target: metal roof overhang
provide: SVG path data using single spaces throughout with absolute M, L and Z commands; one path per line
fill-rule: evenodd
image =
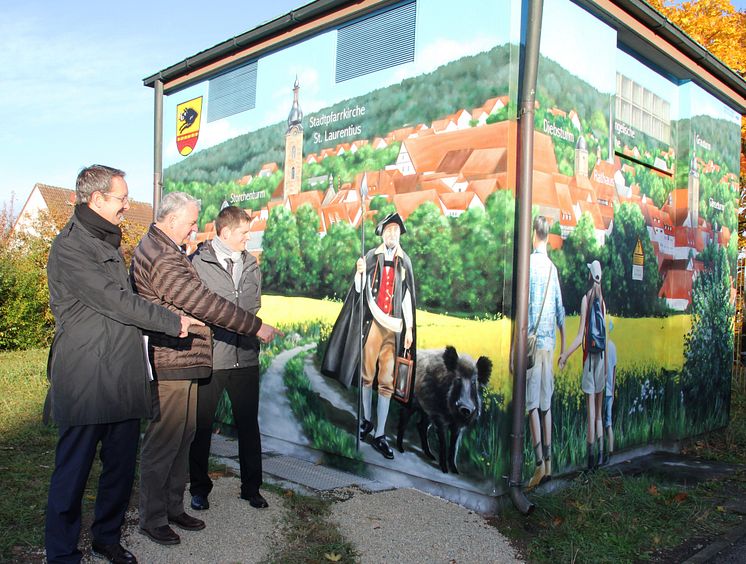
M 746 81 L 648 4 L 642 0 L 572 0 L 616 29 L 620 45 L 637 53 L 677 81 L 691 80 L 741 113 L 746 115 Z M 164 94 L 171 94 L 203 80 L 215 73 L 315 33 L 321 27 L 336 25 L 397 1 L 393 0 L 318 0 L 199 53 L 144 79 L 144 86 L 153 87 L 158 80 L 164 84 Z

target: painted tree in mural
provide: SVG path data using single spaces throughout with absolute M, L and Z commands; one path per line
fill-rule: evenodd
M 733 341 L 733 309 L 730 298 L 730 272 L 725 249 L 713 243 L 700 256 L 704 262 L 705 269 L 698 274 L 693 283 L 692 296 L 692 327 L 686 338 L 684 351 L 685 361 L 681 377 L 682 387 L 687 414 L 696 422 L 702 423 L 704 418 L 714 416 L 717 420 L 710 423 L 709 428 L 727 421 L 730 387 L 731 364 Z
M 321 241 L 319 235 L 319 216 L 312 206 L 305 204 L 299 208 L 295 217 L 303 267 L 302 277 L 298 282 L 298 289 L 303 295 L 312 296 L 321 296 L 322 289 L 320 285 L 321 251 Z
M 302 278 L 303 264 L 300 253 L 300 245 L 295 217 L 285 206 L 277 206 L 270 211 L 263 239 L 263 251 L 261 265 L 263 285 L 267 290 L 293 294 L 298 292 L 298 281 Z
M 321 269 L 321 283 L 324 295 L 341 299 L 345 296 L 353 280 L 355 269 L 355 262 L 360 253 L 360 239 L 357 231 L 348 222 L 336 222 L 329 227 L 327 233 L 321 241 L 321 254 L 323 258 Z
M 481 313 L 496 313 L 496 307 L 497 303 L 495 281 L 496 262 L 497 258 L 494 254 L 494 239 L 488 215 L 485 210 L 477 208 L 465 212 L 454 222 L 452 230 L 454 243 L 459 250 L 461 267 L 460 278 L 457 283 L 457 293 L 454 297 L 458 309 L 464 311 L 472 310 Z
M 613 230 L 606 240 L 605 251 L 603 286 L 604 296 L 609 311 L 617 315 L 628 317 L 642 317 L 662 314 L 665 310 L 662 300 L 658 296 L 660 281 L 656 256 L 639 206 L 635 204 L 625 203 L 615 207 Z M 633 255 L 639 239 L 644 255 L 644 269 L 642 281 L 632 279 Z
M 513 248 L 515 217 L 515 199 L 513 193 L 509 190 L 499 190 L 488 197 L 486 204 L 488 219 L 492 237 L 488 240 L 488 253 L 491 258 L 483 268 L 489 279 L 493 281 L 495 292 L 495 309 L 488 309 L 487 312 L 504 312 L 509 309 L 513 272 Z
M 411 260 L 417 276 L 416 284 L 418 305 L 422 304 L 438 308 L 446 307 L 451 303 L 453 282 L 458 278 L 460 263 L 455 260 L 455 250 L 448 221 L 431 202 L 426 202 L 417 208 L 407 219 L 407 240 L 402 239 L 402 244 Z
M 604 259 L 603 252 L 595 237 L 595 229 L 592 217 L 587 213 L 583 213 L 580 218 L 575 229 L 568 235 L 560 251 L 550 251 L 550 256 L 557 268 L 561 283 L 563 304 L 567 313 L 572 314 L 579 313 L 582 298 L 589 288 L 589 271 L 587 265 L 594 260 L 600 260 L 604 273 L 607 269 L 607 265 Z

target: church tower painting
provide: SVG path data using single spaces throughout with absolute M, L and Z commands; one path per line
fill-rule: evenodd
M 301 189 L 301 183 L 303 156 L 302 157 L 303 143 L 303 128 L 302 123 L 303 113 L 298 102 L 299 83 L 296 76 L 293 91 L 294 95 L 292 107 L 287 120 L 288 126 L 286 132 L 284 176 L 284 201 L 290 196 L 300 193 Z
M 696 154 L 694 150 L 692 150 L 692 157 L 690 165 L 690 170 L 688 180 L 688 216 L 687 220 L 690 227 L 694 228 L 698 227 L 699 211 L 699 172 L 697 167 Z
M 575 165 L 574 170 L 575 176 L 588 177 L 588 148 L 587 143 L 583 135 L 579 135 L 575 150 Z

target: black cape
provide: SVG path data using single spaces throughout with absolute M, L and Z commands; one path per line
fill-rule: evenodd
M 323 374 L 337 380 L 348 388 L 357 383 L 360 371 L 360 299 L 367 303 L 365 288 L 361 294 L 357 292 L 353 282 L 346 296 L 341 310 L 328 341 L 321 368 Z M 409 351 L 412 359 L 416 359 L 416 297 L 412 265 L 408 256 L 399 247 L 396 257 L 395 285 L 392 315 L 403 319 L 402 310 L 402 302 L 404 294 L 408 290 L 412 299 L 413 328 L 413 341 Z M 377 297 L 383 266 L 383 245 L 366 253 L 366 275 L 373 297 Z M 373 317 L 365 302 L 363 312 L 363 341 L 366 341 Z M 403 354 L 403 339 L 406 328 L 406 322 L 401 332 L 396 338 L 397 355 Z

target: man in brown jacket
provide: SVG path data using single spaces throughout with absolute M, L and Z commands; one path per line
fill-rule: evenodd
M 149 353 L 154 379 L 152 383 L 154 416 L 145 432 L 141 453 L 140 500 L 139 520 L 141 532 L 157 543 L 167 545 L 178 544 L 181 540 L 168 524 L 173 524 L 184 530 L 199 530 L 204 528 L 204 522 L 184 513 L 183 496 L 188 476 L 188 454 L 195 430 L 196 417 L 197 379 L 210 377 L 212 367 L 212 343 L 210 327 L 200 327 L 182 340 L 154 334 L 149 336 Z M 206 323 L 245 335 L 254 335 L 264 342 L 270 341 L 278 332 L 251 313 L 212 292 L 200 279 L 188 258 L 178 246 L 196 230 L 200 206 L 199 201 L 184 193 L 176 192 L 165 195 L 153 224 L 134 252 L 131 267 L 132 284 L 138 294 L 177 313 L 189 315 Z

